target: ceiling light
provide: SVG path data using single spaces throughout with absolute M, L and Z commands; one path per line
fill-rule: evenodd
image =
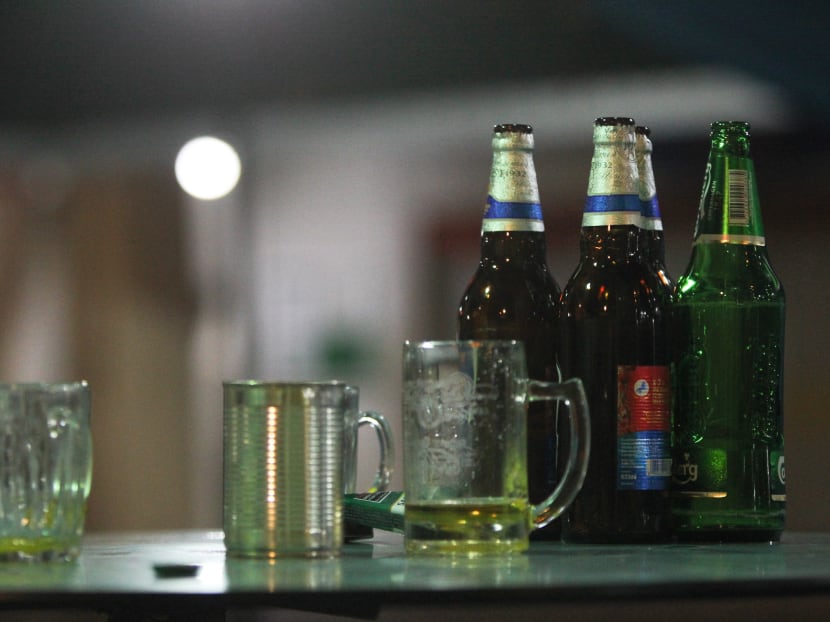
M 180 149 L 175 162 L 175 173 L 179 184 L 185 192 L 196 198 L 204 200 L 214 200 L 225 196 L 231 192 L 237 184 L 241 173 L 240 159 L 235 149 L 225 141 L 211 136 L 202 136 L 189 141 Z

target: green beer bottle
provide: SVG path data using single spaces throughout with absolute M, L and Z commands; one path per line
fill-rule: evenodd
M 711 125 L 711 148 L 705 174 L 690 263 L 678 282 L 673 314 L 674 430 L 671 512 L 674 531 L 679 539 L 725 541 L 777 541 L 784 527 L 785 503 L 782 405 L 785 299 L 782 287 L 768 260 L 750 144 L 748 123 L 718 121 Z
M 524 342 L 530 379 L 556 381 L 560 379 L 556 355 L 556 307 L 560 289 L 547 265 L 545 230 L 533 157 L 534 137 L 531 126 L 523 124 L 499 124 L 494 127 L 492 138 L 493 153 L 487 201 L 482 219 L 480 262 L 459 303 L 457 321 L 458 339 L 516 339 Z M 528 470 L 529 499 L 537 504 L 550 494 L 558 482 L 557 457 L 558 438 L 555 407 L 552 402 L 530 403 L 527 416 Z M 556 520 L 544 528 L 533 532 L 532 539 L 560 539 L 560 521 Z

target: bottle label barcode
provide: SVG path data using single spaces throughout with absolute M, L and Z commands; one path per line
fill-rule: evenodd
M 672 458 L 661 458 L 659 459 L 652 459 L 646 460 L 646 475 L 650 477 L 670 477 L 672 472 Z
M 748 174 L 746 170 L 736 169 L 729 169 L 728 174 L 728 219 L 730 225 L 749 225 L 749 220 Z

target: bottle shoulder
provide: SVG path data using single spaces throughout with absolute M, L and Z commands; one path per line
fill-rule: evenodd
M 462 296 L 458 309 L 459 337 L 464 338 L 519 338 L 523 340 L 541 338 L 554 330 L 557 316 L 557 307 L 560 290 L 554 279 L 547 270 L 540 269 L 530 274 L 525 271 L 496 269 L 486 266 L 480 266 Z
M 583 317 L 615 313 L 620 308 L 639 309 L 647 313 L 659 313 L 673 302 L 673 293 L 666 283 L 652 267 L 641 261 L 635 260 L 601 264 L 583 257 L 572 275 L 564 287 L 561 297 L 561 313 L 567 316 L 578 315 Z
M 545 254 L 544 235 L 538 232 L 490 232 L 482 236 L 481 259 L 461 298 L 458 309 L 458 333 L 460 338 L 511 338 L 549 343 L 553 338 L 556 320 L 556 308 L 560 289 L 548 267 Z
M 753 301 L 784 302 L 785 295 L 783 287 L 768 258 L 765 248 L 761 246 L 728 244 L 698 244 L 693 247 L 692 254 L 687 268 L 677 280 L 677 302 L 681 303 L 693 299 L 703 301 Z
M 543 231 L 484 231 L 481 238 L 481 260 L 500 262 L 510 261 L 515 262 L 546 263 L 547 242 Z
M 503 305 L 506 301 L 537 300 L 544 305 L 553 304 L 560 294 L 560 288 L 545 263 L 531 265 L 499 264 L 482 260 L 464 292 L 462 301 L 478 300 L 482 303 Z
M 598 287 L 610 287 L 627 289 L 631 286 L 635 288 L 649 288 L 655 286 L 660 277 L 655 267 L 647 262 L 635 257 L 613 260 L 606 258 L 599 259 L 583 255 L 574 271 L 563 289 L 573 289 L 584 284 L 596 283 Z

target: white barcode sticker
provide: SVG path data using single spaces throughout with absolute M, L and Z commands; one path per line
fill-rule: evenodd
M 670 458 L 666 459 L 646 459 L 646 475 L 650 477 L 669 477 L 671 473 L 672 460 Z
M 749 199 L 748 176 L 746 170 L 736 169 L 730 169 L 728 172 L 728 220 L 730 225 L 749 225 Z

